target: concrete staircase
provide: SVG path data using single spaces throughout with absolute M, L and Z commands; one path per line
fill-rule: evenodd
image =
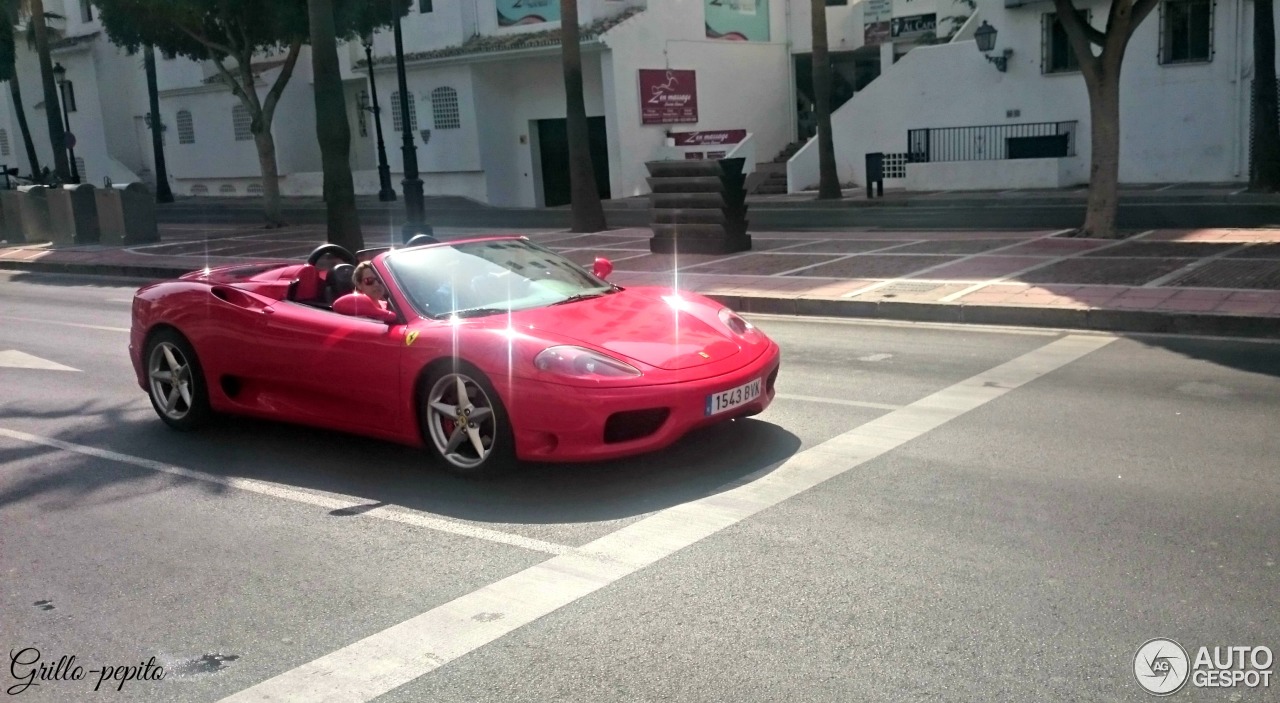
M 787 181 L 786 168 L 787 162 L 806 142 L 792 142 L 770 162 L 758 164 L 748 192 L 755 194 L 787 194 Z

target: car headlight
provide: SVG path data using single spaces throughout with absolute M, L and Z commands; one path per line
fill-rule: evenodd
M 722 308 L 719 312 L 719 318 L 723 324 L 736 334 L 743 335 L 753 329 L 753 325 L 737 314 L 728 308 Z
M 642 375 L 639 370 L 627 363 L 582 347 L 568 346 L 558 346 L 545 349 L 535 357 L 534 364 L 540 370 L 577 378 L 585 378 L 602 377 L 606 378 L 637 377 Z

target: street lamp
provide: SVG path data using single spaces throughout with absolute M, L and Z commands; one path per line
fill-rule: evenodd
M 419 177 L 416 151 L 410 120 L 409 102 L 410 97 L 407 85 L 402 37 L 401 20 L 397 15 L 394 26 L 394 36 L 403 145 L 404 178 L 402 182 L 406 207 L 407 220 L 402 229 L 403 242 L 408 242 L 413 236 L 423 233 L 430 235 L 434 233 L 432 228 L 424 222 L 424 211 L 423 182 Z
M 361 107 L 372 114 L 376 132 L 379 180 L 380 184 L 379 200 L 383 202 L 396 201 L 396 195 L 391 183 L 390 170 L 387 160 L 380 119 L 380 110 L 372 60 L 373 33 L 370 32 L 363 37 L 363 45 L 365 50 L 372 105 Z
M 66 69 L 58 62 L 53 69 L 54 78 L 59 87 L 64 124 L 64 137 L 70 159 L 70 181 L 74 184 L 80 183 L 80 178 L 77 167 L 74 150 L 75 138 L 70 130 L 69 119 L 69 114 L 67 110 L 66 79 Z
M 975 30 L 974 37 L 978 50 L 984 53 L 985 57 L 989 62 L 994 63 L 999 72 L 1007 72 L 1008 59 L 1012 56 L 1013 50 L 1009 48 L 1004 49 L 1000 56 L 985 55 L 994 49 L 997 31 L 994 27 L 984 20 L 981 26 Z

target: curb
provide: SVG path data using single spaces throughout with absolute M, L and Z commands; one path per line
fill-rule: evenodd
M 1016 306 L 862 301 L 820 298 L 788 298 L 710 294 L 706 296 L 741 312 L 753 313 L 927 322 L 1085 330 L 1090 331 L 1237 337 L 1259 339 L 1280 339 L 1280 317 L 1145 310 L 1041 308 Z
M 824 298 L 788 298 L 765 296 L 703 294 L 740 312 L 783 315 L 848 318 L 1085 330 L 1092 331 L 1238 337 L 1258 339 L 1280 339 L 1280 317 L 1146 310 L 1043 308 L 1016 306 L 927 303 L 896 301 L 864 301 Z M 195 269 L 186 267 L 0 260 L 0 270 L 107 276 L 158 280 L 174 278 Z

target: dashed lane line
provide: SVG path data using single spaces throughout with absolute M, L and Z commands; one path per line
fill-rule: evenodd
M 0 320 L 7 320 L 19 322 L 26 322 L 56 325 L 97 330 L 129 333 L 130 329 L 126 328 L 60 321 L 45 319 L 31 318 L 8 316 L 0 316 Z
M 1109 344 L 1114 338 L 1073 335 L 1054 341 L 1013 360 L 905 406 L 727 486 L 709 496 L 660 511 L 590 543 L 529 568 L 223 699 L 220 703 L 257 703 L 294 701 L 309 703 L 362 703 L 385 694 L 712 535 L 897 448 L 1005 394 Z
M 572 549 L 567 546 L 440 518 L 399 508 L 380 506 L 368 509 L 369 501 L 341 494 L 307 492 L 260 480 L 220 476 L 134 456 L 0 427 L 0 436 L 28 443 L 46 446 L 83 455 L 105 459 L 175 476 L 219 485 L 331 510 L 346 510 L 349 514 L 374 518 L 555 555 L 563 555 Z

